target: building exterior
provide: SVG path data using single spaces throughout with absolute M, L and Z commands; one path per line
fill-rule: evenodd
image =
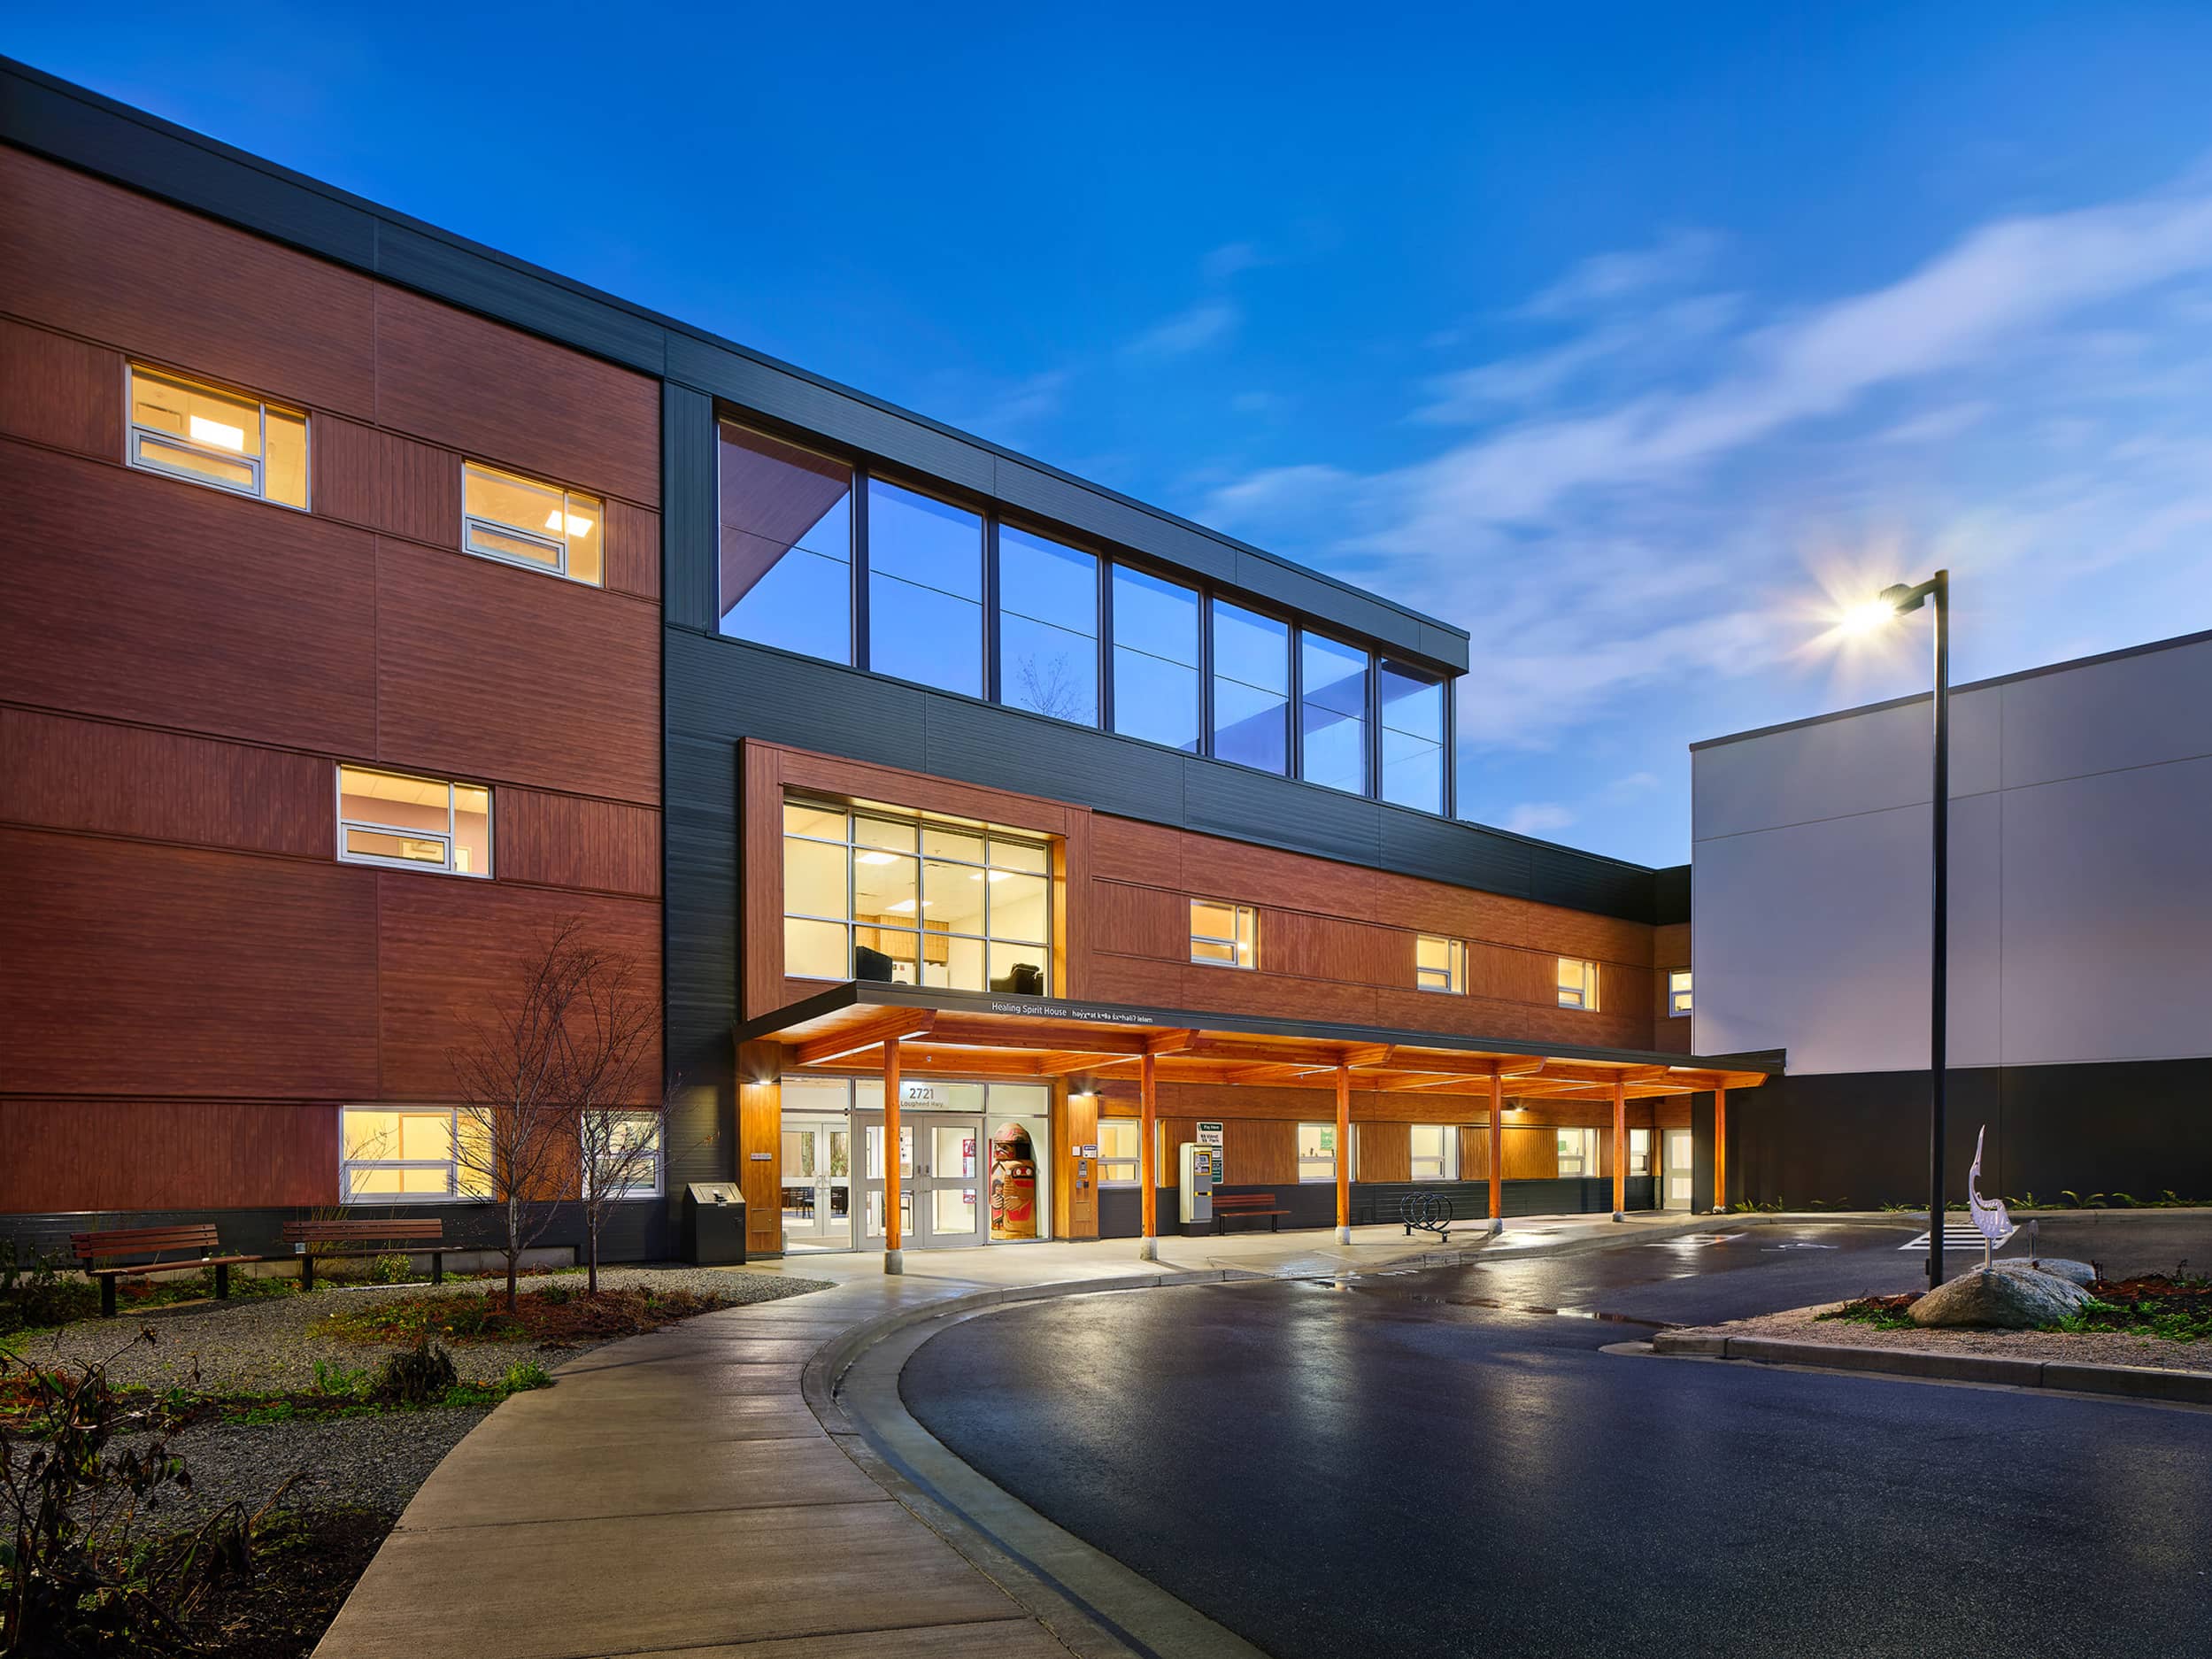
M 2212 634 L 2199 634 L 1955 689 L 1952 700 L 1947 1165 L 1961 1183 L 1978 1131 L 1987 1128 L 1986 1188 L 2008 1195 L 2212 1193 Z M 1696 1043 L 1715 1048 L 1787 1048 L 1790 1076 L 1748 1100 L 1735 1119 L 1731 1192 L 1760 1200 L 1852 1205 L 1927 1201 L 1929 705 L 1925 695 L 1712 741 L 1693 750 Z
M 664 1010 L 667 1113 L 654 1186 L 628 1205 L 616 1254 L 667 1255 L 686 1183 L 741 1182 L 753 1250 L 897 1247 L 1172 1231 L 1181 1147 L 1218 1146 L 1226 1191 L 1290 1226 L 1389 1218 L 1408 1190 L 1441 1192 L 1468 1215 L 1704 1204 L 1712 1189 L 1715 1113 L 1781 1068 L 1776 1053 L 1692 1057 L 1687 881 L 1457 818 L 1452 683 L 1468 666 L 1465 631 L 21 67 L 0 64 L 0 459 L 15 492 L 0 608 L 0 1226 L 42 1242 L 87 1223 L 217 1214 L 245 1242 L 313 1208 L 443 1204 L 465 1225 L 476 1210 L 452 1166 L 452 1050 L 547 928 L 567 919 L 642 968 Z

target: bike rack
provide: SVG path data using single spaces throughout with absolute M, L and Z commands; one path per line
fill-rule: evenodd
M 1447 1196 L 1432 1192 L 1415 1192 L 1401 1199 L 1399 1214 L 1407 1237 L 1418 1231 L 1431 1232 L 1441 1240 L 1448 1242 L 1449 1229 L 1453 1218 L 1453 1203 Z

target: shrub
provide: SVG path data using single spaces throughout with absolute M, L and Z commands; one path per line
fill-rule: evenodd
M 42 1253 L 27 1266 L 19 1262 L 12 1238 L 0 1238 L 0 1335 L 26 1328 L 58 1325 L 93 1316 L 98 1307 L 98 1290 L 89 1280 L 73 1276 L 64 1278 L 50 1257 Z
M 425 1336 L 410 1350 L 389 1356 L 378 1370 L 371 1392 L 380 1400 L 391 1403 L 426 1404 L 443 1400 L 459 1380 L 451 1353 Z
M 371 1386 L 369 1374 L 366 1369 L 348 1369 L 319 1360 L 316 1363 L 312 1393 L 334 1398 L 364 1399 L 369 1394 Z

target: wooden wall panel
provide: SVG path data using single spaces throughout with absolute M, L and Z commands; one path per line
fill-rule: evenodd
M 1353 1171 L 1354 1178 L 1362 1182 L 1411 1181 L 1410 1126 L 1403 1122 L 1371 1121 L 1354 1123 L 1357 1157 Z
M 0 310 L 143 355 L 166 367 L 239 385 L 269 397 L 367 418 L 374 408 L 372 280 L 7 147 L 0 150 Z
M 1094 1095 L 1072 1095 L 1063 1080 L 1054 1084 L 1056 1170 L 1053 1189 L 1055 1237 L 1069 1238 L 1095 1238 L 1098 1235 L 1098 1168 L 1096 1159 L 1089 1160 L 1085 1185 L 1079 1192 L 1075 1184 L 1072 1146 L 1097 1144 L 1098 1101 Z
M 1482 1123 L 1461 1124 L 1457 1130 L 1460 1178 L 1468 1181 L 1487 1181 L 1489 1177 L 1489 1138 L 1486 1116 Z
M 397 871 L 361 872 L 377 883 L 375 942 L 378 1045 L 384 1100 L 451 1100 L 455 1087 L 451 1050 L 472 1040 L 470 1026 L 511 1001 L 518 977 L 554 927 L 570 916 L 581 918 L 595 940 L 629 960 L 639 992 L 658 1006 L 660 999 L 660 935 L 658 907 L 649 902 L 513 887 L 458 877 Z M 649 1069 L 657 1079 L 660 1062 L 657 1046 Z
M 1092 815 L 1091 872 L 1098 879 L 1152 884 L 1177 891 L 1188 891 L 1182 875 L 1182 853 L 1186 837 L 1182 830 L 1099 814 Z
M 123 360 L 119 353 L 0 317 L 0 432 L 100 458 L 120 459 L 123 454 Z
M 1370 985 L 1412 985 L 1414 962 L 1414 936 L 1345 917 L 1268 908 L 1260 917 L 1260 961 L 1263 970 L 1292 970 L 1305 975 Z
M 335 830 L 333 768 L 329 762 L 293 752 L 19 709 L 0 708 L 0 818 L 22 825 L 322 859 L 334 857 Z
M 1079 959 L 1070 963 L 1070 996 L 1090 1000 L 1141 1005 L 1155 1004 L 1165 991 L 1178 983 L 1174 977 L 1165 977 L 1156 959 L 1130 957 L 1095 950 L 1087 959 Z
M 375 542 L 379 737 L 375 756 L 384 762 L 443 775 L 533 783 L 655 806 L 659 799 L 659 621 L 652 608 L 493 561 L 380 537 Z
M 743 955 L 739 971 L 741 1015 L 751 1018 L 790 1003 L 783 976 L 782 806 L 785 751 L 748 741 L 740 749 L 740 930 Z
M 1089 900 L 1085 909 L 1092 949 L 1178 963 L 1189 961 L 1191 936 L 1189 903 L 1182 896 L 1156 889 L 1093 879 L 1088 885 Z
M 882 802 L 918 810 L 978 819 L 1043 835 L 1065 835 L 1070 814 L 1082 810 L 1060 802 L 937 778 L 908 770 L 854 761 L 790 749 L 780 749 L 784 788 Z M 778 747 L 748 741 L 747 749 Z
M 1672 1016 L 1668 1007 L 1669 970 L 1690 968 L 1692 961 L 1691 924 L 1676 922 L 1654 929 L 1651 998 L 1653 1037 L 1652 1046 L 1660 1053 L 1685 1054 L 1692 1052 L 1692 1022 L 1689 1016 Z
M 737 1150 L 736 1173 L 746 1203 L 747 1253 L 773 1254 L 782 1250 L 780 1187 L 781 1155 L 781 1046 L 770 1043 L 742 1045 L 738 1053 L 736 1107 Z M 770 1154 L 765 1160 L 752 1156 L 759 1152 Z
M 0 1099 L 0 1142 L 10 1154 L 0 1161 L 0 1214 L 111 1210 L 204 1209 L 334 1204 L 338 1188 L 338 1111 L 333 1105 L 196 1100 Z
M 659 513 L 614 498 L 606 503 L 604 542 L 606 586 L 612 590 L 657 601 L 659 598 L 662 547 Z
M 1504 1127 L 1502 1138 L 1503 1161 L 1502 1179 L 1557 1178 L 1557 1139 L 1553 1128 L 1508 1123 Z M 1487 1179 L 1486 1166 L 1483 1177 Z
M 202 487 L 0 441 L 0 491 L 12 502 L 11 553 L 0 565 L 0 698 L 338 753 L 366 754 L 375 740 L 372 538 L 339 524 Z
M 342 866 L 20 830 L 0 831 L 0 1030 L 9 1034 L 0 1068 L 0 1092 L 308 1099 L 374 1098 L 377 1082 L 375 1044 L 374 873 Z
M 385 533 L 458 553 L 461 541 L 463 458 L 455 452 L 389 432 L 379 434 L 380 451 L 376 524 Z
M 369 529 L 376 526 L 382 484 L 383 435 L 367 426 L 331 414 L 311 418 L 311 504 L 314 513 Z
M 659 390 L 658 382 L 400 289 L 382 286 L 375 293 L 378 423 L 543 480 L 658 508 L 659 503 Z
M 659 814 L 651 809 L 621 803 L 510 787 L 495 791 L 494 870 L 501 880 L 644 897 L 658 897 L 660 890 Z
M 1224 1118 L 1223 1123 L 1224 1185 L 1252 1185 L 1295 1184 L 1298 1179 L 1295 1122 L 1280 1120 Z
M 1229 1015 L 1249 1014 L 1371 1025 L 1376 1019 L 1376 991 L 1370 986 L 1269 972 L 1249 971 L 1191 963 L 1182 969 L 1182 999 L 1168 1006 Z
M 1622 1014 L 1560 1008 L 1553 1000 L 1514 1001 L 1473 995 L 1450 998 L 1417 991 L 1382 988 L 1375 992 L 1376 1023 L 1388 1028 L 1437 1031 L 1473 1038 L 1486 1038 L 1583 1046 L 1648 1048 L 1649 1026 L 1639 1012 Z

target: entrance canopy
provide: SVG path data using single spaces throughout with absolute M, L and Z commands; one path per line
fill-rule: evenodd
M 1137 1079 L 1148 1069 L 1160 1083 L 1325 1087 L 1341 1069 L 1362 1090 L 1487 1096 L 1499 1077 L 1515 1097 L 1636 1098 L 1755 1087 L 1784 1069 L 1778 1053 L 1702 1057 L 1400 1030 L 1274 1017 L 1088 1003 L 858 980 L 840 984 L 737 1026 L 736 1041 L 780 1043 L 790 1068 L 876 1071 L 886 1043 L 895 1044 L 905 1073 L 1014 1079 Z

